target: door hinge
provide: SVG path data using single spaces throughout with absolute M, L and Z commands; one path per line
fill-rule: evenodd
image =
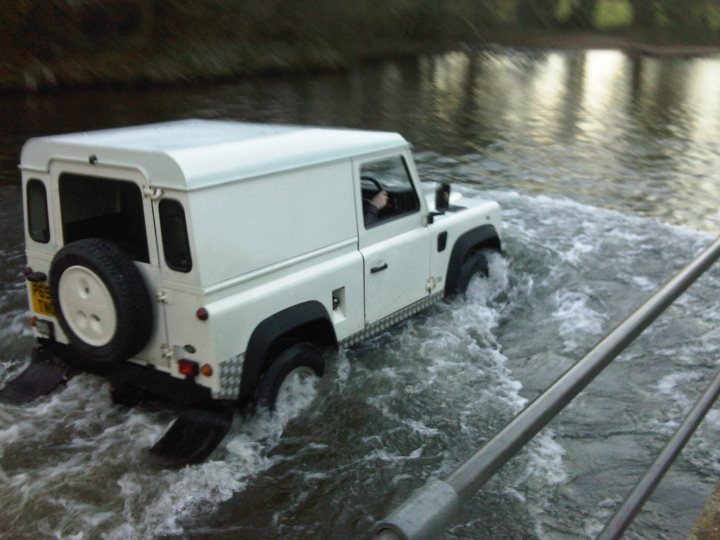
M 142 190 L 144 197 L 148 198 L 152 201 L 158 200 L 164 195 L 164 191 L 160 188 L 154 188 L 150 186 L 144 186 Z
M 155 294 L 156 298 L 156 300 L 160 303 L 166 304 L 170 304 L 170 296 L 168 292 L 164 290 L 157 290 Z

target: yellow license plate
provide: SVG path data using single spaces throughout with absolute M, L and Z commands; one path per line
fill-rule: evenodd
M 33 311 L 39 314 L 49 316 L 55 316 L 55 311 L 50 294 L 50 289 L 48 283 L 34 282 L 30 282 Z

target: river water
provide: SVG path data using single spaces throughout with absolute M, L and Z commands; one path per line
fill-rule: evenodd
M 0 536 L 7 538 L 366 538 L 370 528 L 428 478 L 445 476 L 705 246 L 720 230 L 720 57 L 689 59 L 631 57 L 619 51 L 523 51 L 500 49 L 488 53 L 469 50 L 362 66 L 344 72 L 255 77 L 237 82 L 148 89 L 98 89 L 0 98 L 0 384 L 18 372 L 28 360 L 32 340 L 25 324 L 25 297 L 20 271 L 24 263 L 17 165 L 20 147 L 31 136 L 194 117 L 341 126 L 398 131 L 414 144 L 419 172 L 430 191 L 437 180 L 450 180 L 466 198 L 494 198 L 503 205 L 505 255 L 492 257 L 488 281 L 474 285 L 466 301 L 440 305 L 358 348 L 328 355 L 328 375 L 274 418 L 238 419 L 221 448 L 204 464 L 171 471 L 155 464 L 146 452 L 173 420 L 172 411 L 144 406 L 131 410 L 112 404 L 107 383 L 87 375 L 75 377 L 64 390 L 24 407 L 0 405 Z M 713 269 L 700 280 L 462 509 L 462 515 L 447 529 L 446 538 L 593 538 L 652 460 L 714 374 L 720 350 L 720 268 Z M 628 532 L 628 538 L 684 538 L 720 473 L 720 414 L 713 410 Z

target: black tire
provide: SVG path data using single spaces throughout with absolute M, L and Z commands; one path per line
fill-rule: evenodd
M 479 252 L 475 252 L 466 258 L 466 259 L 462 264 L 460 270 L 456 289 L 456 293 L 465 297 L 466 292 L 471 280 L 476 276 L 487 278 L 489 274 L 487 257 Z
M 274 412 L 276 405 L 279 391 L 283 383 L 290 373 L 299 368 L 309 368 L 320 378 L 324 372 L 324 361 L 318 349 L 309 343 L 299 343 L 286 348 L 275 357 L 261 377 L 256 396 L 257 405 Z
M 50 267 L 50 291 L 60 325 L 68 338 L 74 351 L 86 359 L 103 363 L 123 361 L 136 355 L 146 346 L 153 332 L 153 304 L 143 278 L 130 256 L 114 244 L 102 239 L 92 238 L 77 241 L 66 245 L 55 256 Z M 76 319 L 69 320 L 73 303 L 83 292 L 74 290 L 80 286 L 70 281 L 78 277 L 78 283 L 87 275 L 93 289 L 99 289 L 107 300 L 104 306 L 106 318 L 114 322 L 103 327 L 99 338 L 93 340 L 89 329 L 84 335 L 80 328 L 83 320 L 81 316 L 87 318 L 80 308 L 75 308 Z M 93 313 L 91 323 L 100 326 L 102 322 Z M 63 283 L 63 293 L 59 292 L 63 275 L 69 276 Z M 84 293 L 91 291 L 89 286 Z

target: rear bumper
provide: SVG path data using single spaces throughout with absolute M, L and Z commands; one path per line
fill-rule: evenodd
M 68 346 L 49 339 L 38 339 L 38 347 L 46 350 L 69 367 L 88 372 L 102 377 L 117 385 L 126 385 L 139 390 L 153 398 L 180 405 L 201 404 L 213 401 L 210 389 L 195 383 L 192 379 L 180 379 L 149 367 L 142 366 L 128 362 L 102 363 L 91 361 L 77 356 Z

